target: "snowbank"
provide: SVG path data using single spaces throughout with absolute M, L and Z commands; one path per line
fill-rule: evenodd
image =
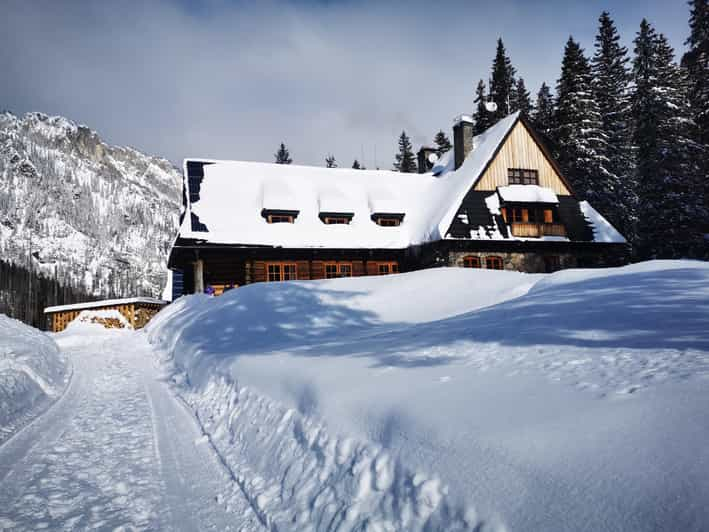
M 206 431 L 262 519 L 280 529 L 346 530 L 489 529 L 548 530 L 698 529 L 709 520 L 709 452 L 703 442 L 709 438 L 709 386 L 709 264 L 681 261 L 647 263 L 619 269 L 562 271 L 549 276 L 479 270 L 441 269 L 386 277 L 251 285 L 215 298 L 196 296 L 183 298 L 161 312 L 148 327 L 150 338 L 170 358 L 181 394 L 196 411 Z
M 30 418 L 34 412 L 48 401 L 57 397 L 65 387 L 69 377 L 67 363 L 54 342 L 49 336 L 18 321 L 0 314 L 0 443 L 8 438 L 16 429 Z

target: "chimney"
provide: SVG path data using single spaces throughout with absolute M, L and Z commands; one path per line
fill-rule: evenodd
M 425 173 L 431 171 L 433 167 L 434 163 L 430 158 L 431 154 L 436 155 L 438 151 L 434 148 L 425 146 L 422 146 L 417 154 L 418 164 L 418 173 Z
M 459 168 L 467 156 L 473 149 L 473 120 L 471 116 L 467 115 L 460 115 L 455 118 L 453 127 L 454 153 L 455 171 Z

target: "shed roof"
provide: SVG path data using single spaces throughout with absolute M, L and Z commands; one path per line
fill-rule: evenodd
M 135 298 L 112 299 L 64 305 L 47 307 L 43 310 L 45 314 L 67 311 L 91 309 L 141 303 L 146 304 L 152 304 L 165 305 L 169 302 L 158 299 L 147 297 L 137 297 Z

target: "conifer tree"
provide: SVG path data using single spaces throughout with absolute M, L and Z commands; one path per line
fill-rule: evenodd
M 355 159 L 352 165 L 352 168 L 355 169 L 361 169 L 361 166 L 358 160 L 356 159 Z
M 435 145 L 436 144 L 437 148 L 437 152 L 439 156 L 444 153 L 452 149 L 452 145 L 449 139 L 443 131 L 439 129 L 439 132 L 435 135 L 434 140 Z
M 487 97 L 485 93 L 485 82 L 481 79 L 478 84 L 476 89 L 474 102 L 475 104 L 475 110 L 473 114 L 474 125 L 473 130 L 474 135 L 478 135 L 490 127 L 494 124 L 493 113 L 489 112 L 486 107 Z
M 592 60 L 593 92 L 600 115 L 600 128 L 607 141 L 599 147 L 604 159 L 604 165 L 608 172 L 605 182 L 605 196 L 596 207 L 603 212 L 607 219 L 629 239 L 633 241 L 637 201 L 634 182 L 630 124 L 631 119 L 629 89 L 630 74 L 626 66 L 629 60 L 627 49 L 621 45 L 617 30 L 608 12 L 604 11 L 599 18 L 599 29 L 595 41 L 595 52 Z
M 682 65 L 687 69 L 689 86 L 688 91 L 689 102 L 691 106 L 693 119 L 697 125 L 696 132 L 696 138 L 703 150 L 701 172 L 704 176 L 699 185 L 703 190 L 705 212 L 709 210 L 709 0 L 690 0 L 690 34 L 685 43 L 689 48 L 682 59 Z M 705 232 L 709 234 L 709 215 L 702 223 Z
M 417 165 L 414 153 L 413 154 L 411 141 L 403 130 L 398 141 L 399 151 L 396 155 L 396 161 L 394 164 L 394 168 L 398 171 L 404 173 L 413 173 L 417 172 Z
M 289 152 L 284 143 L 281 143 L 279 149 L 274 155 L 276 164 L 291 164 L 292 162 Z
M 592 94 L 592 82 L 590 65 L 579 44 L 569 37 L 565 47 L 561 75 L 557 83 L 556 109 L 552 134 L 557 150 L 559 164 L 579 197 L 588 200 L 601 214 L 605 214 L 603 207 L 607 205 L 607 198 L 603 195 L 607 185 L 608 172 L 603 165 L 605 161 L 602 155 L 605 141 L 603 134 L 600 130 L 600 118 L 597 106 Z
M 550 136 L 553 129 L 553 123 L 555 111 L 553 98 L 550 90 L 547 84 L 543 82 L 537 94 L 536 102 L 531 119 L 536 130 L 544 139 L 547 143 L 547 146 L 552 150 L 552 144 Z
M 506 52 L 502 39 L 498 37 L 496 53 L 492 67 L 492 76 L 490 84 L 490 92 L 492 100 L 497 104 L 497 108 L 492 118 L 493 124 L 510 113 L 510 106 L 515 87 L 515 71 Z
M 635 53 L 633 68 L 635 90 L 632 95 L 632 111 L 635 125 L 633 138 L 637 148 L 637 175 L 639 206 L 637 253 L 640 258 L 656 258 L 701 257 L 707 250 L 698 224 L 706 215 L 697 188 L 702 147 L 692 139 L 694 133 L 687 97 L 689 83 L 686 74 L 674 61 L 674 52 L 664 36 L 658 35 L 647 21 L 643 20 L 635 40 Z
M 532 110 L 532 106 L 529 92 L 527 91 L 524 80 L 521 76 L 516 82 L 512 100 L 510 112 L 520 111 L 521 116 L 525 117 L 529 117 Z
M 335 168 L 338 166 L 335 159 L 334 155 L 330 154 L 325 159 L 327 169 L 328 168 Z

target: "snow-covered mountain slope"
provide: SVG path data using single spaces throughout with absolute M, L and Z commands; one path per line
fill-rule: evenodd
M 170 360 L 179 392 L 194 409 L 211 439 L 264 522 L 280 530 L 701 530 L 709 520 L 709 417 L 709 264 L 689 261 L 656 261 L 616 269 L 563 271 L 547 276 L 481 270 L 439 269 L 393 276 L 251 285 L 214 298 L 202 295 L 182 298 L 161 312 L 149 326 L 150 339 Z
M 22 422 L 31 418 L 33 413 L 46 402 L 56 397 L 63 389 L 68 379 L 67 361 L 55 343 L 49 336 L 18 321 L 0 314 L 0 444 L 13 433 Z
M 30 244 L 35 267 L 53 277 L 79 285 L 95 295 L 160 295 L 166 276 L 166 256 L 177 229 L 181 184 L 180 172 L 166 160 L 146 155 L 131 148 L 111 146 L 103 142 L 95 131 L 61 117 L 51 117 L 38 113 L 30 113 L 20 118 L 6 111 L 0 114 L 0 254 L 4 259 L 26 265 Z

